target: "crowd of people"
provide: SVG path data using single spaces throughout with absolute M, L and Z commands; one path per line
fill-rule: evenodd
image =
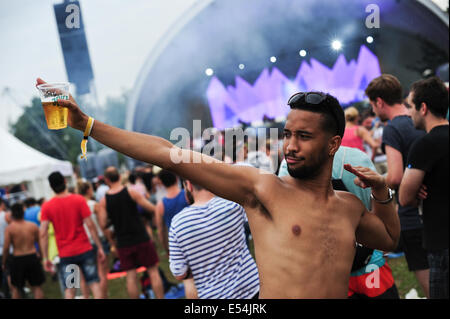
M 138 269 L 143 268 L 154 298 L 169 298 L 167 291 L 176 284 L 167 280 L 159 265 L 162 256 L 168 257 L 170 270 L 174 278 L 184 284 L 183 297 L 191 299 L 312 298 L 396 299 L 400 297 L 387 257 L 400 252 L 404 253 L 409 271 L 413 272 L 424 296 L 435 299 L 448 298 L 448 133 L 448 88 L 440 79 L 433 77 L 414 82 L 406 96 L 398 79 L 394 75 L 384 74 L 371 81 L 365 91 L 371 107 L 362 110 L 352 106 L 343 109 L 334 96 L 319 92 L 301 92 L 293 95 L 288 102 L 290 109 L 280 140 L 268 140 L 261 145 L 251 145 L 258 140 L 250 137 L 231 154 L 201 155 L 202 161 L 173 163 L 170 156 L 174 149 L 190 158 L 192 151 L 175 148 L 171 143 L 161 138 L 124 131 L 96 121 L 90 135 L 107 146 L 147 164 L 126 172 L 110 166 L 94 181 L 79 180 L 71 189 L 58 171 L 47 177 L 55 196 L 41 204 L 32 198 L 12 204 L 0 199 L 0 243 L 2 266 L 2 291 L 5 297 L 22 298 L 27 281 L 35 298 L 44 298 L 42 287 L 46 272 L 58 279 L 64 298 L 74 298 L 78 287 L 83 298 L 109 298 L 108 274 L 115 269 L 125 273 L 127 294 L 131 298 L 140 298 Z M 88 118 L 73 100 L 63 102 L 71 114 L 70 126 L 83 132 Z M 219 142 L 225 149 L 225 142 L 222 137 Z M 254 254 L 249 244 L 251 239 L 254 247 Z

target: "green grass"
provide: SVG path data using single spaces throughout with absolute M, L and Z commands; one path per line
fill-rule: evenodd
M 388 263 L 392 270 L 396 285 L 401 298 L 404 299 L 406 294 L 413 288 L 417 290 L 420 297 L 424 296 L 416 279 L 414 273 L 410 272 L 407 267 L 406 261 L 404 257 L 393 259 L 388 259 Z M 115 299 L 127 299 L 128 297 L 126 289 L 126 284 L 125 277 L 107 281 L 108 285 L 109 297 Z M 58 282 L 52 280 L 48 274 L 45 284 L 43 286 L 45 298 L 52 299 L 58 299 L 62 298 Z M 163 251 L 157 241 L 156 244 L 157 249 L 160 260 L 160 267 L 170 282 L 177 283 L 179 282 L 173 276 L 170 271 L 167 255 L 163 254 Z M 250 250 L 253 256 L 254 252 L 253 243 L 251 240 L 250 245 Z M 109 256 L 109 265 L 112 266 L 112 258 Z
M 424 297 L 423 292 L 413 272 L 409 272 L 405 258 L 406 257 L 399 257 L 401 258 L 388 259 L 388 264 L 392 270 L 393 276 L 400 296 L 403 300 L 406 294 L 413 288 L 417 290 L 419 297 Z
M 109 298 L 116 299 L 127 299 L 128 297 L 126 287 L 126 281 L 125 277 L 108 280 L 108 286 Z M 46 280 L 43 287 L 45 298 L 50 299 L 61 299 L 62 297 L 58 281 L 56 280 L 52 280 L 51 276 L 46 272 Z M 159 241 L 154 241 L 158 254 L 160 261 L 160 267 L 166 276 L 167 280 L 173 283 L 180 283 L 173 276 L 169 268 L 169 263 L 168 258 L 161 246 L 159 245 Z M 113 263 L 113 259 L 110 253 L 108 257 L 108 265 L 111 270 Z M 142 273 L 138 273 L 138 278 L 140 278 Z M 81 293 L 78 291 L 77 295 Z

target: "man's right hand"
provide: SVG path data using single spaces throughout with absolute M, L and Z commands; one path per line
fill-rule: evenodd
M 56 102 L 60 105 L 68 108 L 69 112 L 68 113 L 68 125 L 71 127 L 84 132 L 88 120 L 88 116 L 82 112 L 73 97 L 69 93 L 69 100 L 64 100 L 60 99 Z M 36 85 L 45 84 L 46 82 L 40 78 L 37 78 Z
M 106 256 L 102 248 L 100 247 L 97 252 L 97 256 L 101 264 L 102 263 L 105 261 L 106 261 Z
M 428 195 L 427 190 L 427 188 L 425 184 L 422 184 L 417 195 L 417 199 L 420 200 L 424 200 L 426 199 Z
M 47 272 L 54 273 L 53 265 L 51 261 L 47 259 L 45 259 L 44 262 L 44 270 Z

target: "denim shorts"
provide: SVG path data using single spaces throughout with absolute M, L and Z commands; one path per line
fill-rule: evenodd
M 97 263 L 97 256 L 93 248 L 88 251 L 79 255 L 68 257 L 61 258 L 59 266 L 60 278 L 62 278 L 63 284 L 65 288 L 78 288 L 80 283 L 80 277 L 79 275 L 81 270 L 84 277 L 85 281 L 88 285 L 100 281 L 98 274 Z

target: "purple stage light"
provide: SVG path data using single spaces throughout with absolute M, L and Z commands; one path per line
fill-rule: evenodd
M 364 90 L 370 81 L 381 74 L 378 58 L 365 46 L 361 45 L 357 60 L 352 60 L 348 63 L 341 53 L 331 69 L 311 57 L 309 65 L 305 60 L 301 63 L 295 79 L 291 81 L 277 68 L 273 67 L 271 73 L 266 67 L 252 85 L 237 75 L 234 86 L 225 87 L 217 77 L 213 76 L 210 82 L 206 93 L 214 126 L 219 129 L 223 129 L 239 125 L 239 121 L 248 122 L 262 120 L 265 114 L 271 118 L 286 116 L 289 110 L 285 103 L 293 93 L 300 91 L 319 91 L 326 92 L 334 96 L 343 104 L 364 100 Z

